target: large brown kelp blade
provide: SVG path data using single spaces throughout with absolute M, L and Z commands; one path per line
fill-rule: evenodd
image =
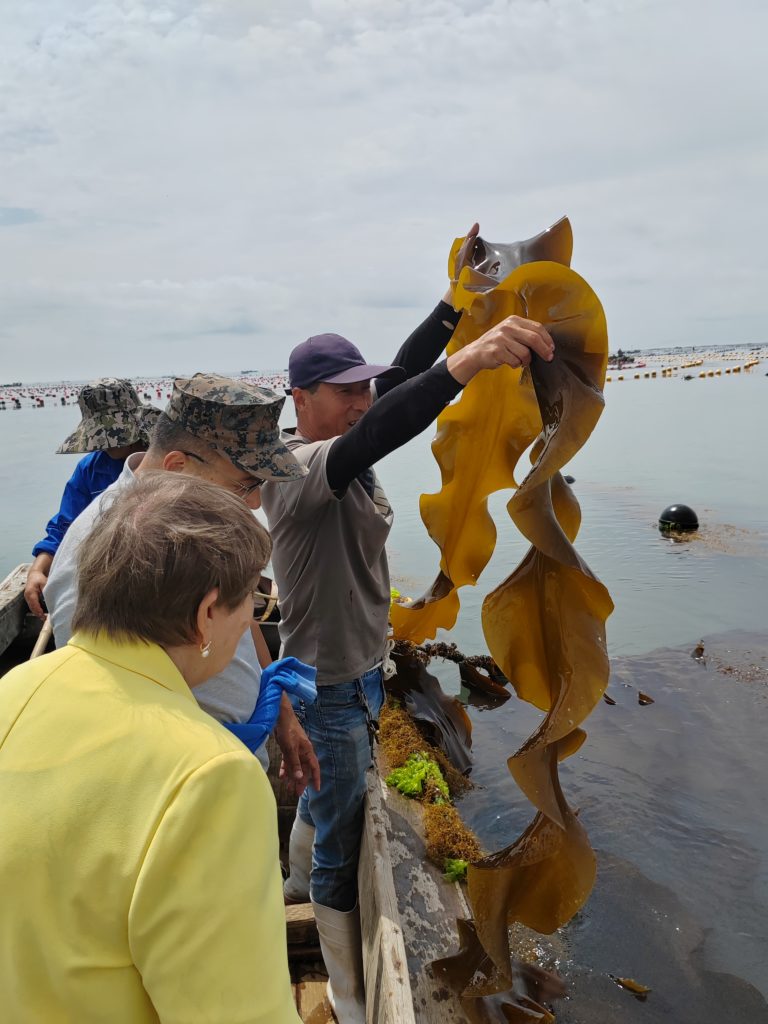
M 596 867 L 594 854 L 584 829 L 562 795 L 557 778 L 558 749 L 554 745 L 550 750 L 550 780 L 559 802 L 561 825 L 540 812 L 526 830 L 510 847 L 493 854 L 470 866 L 468 873 L 468 891 L 478 937 L 493 966 L 488 965 L 484 975 L 476 974 L 470 990 L 475 994 L 486 994 L 504 989 L 510 984 L 508 925 L 516 921 L 544 934 L 549 934 L 569 921 L 587 900 L 594 883 Z
M 454 623 L 460 607 L 456 588 L 476 582 L 493 552 L 497 531 L 487 511 L 487 497 L 496 490 L 516 487 L 515 474 L 520 457 L 529 449 L 532 466 L 506 507 L 514 523 L 532 546 L 515 571 L 486 598 L 481 617 L 490 654 L 520 697 L 547 713 L 537 730 L 507 762 L 511 775 L 538 812 L 525 832 L 508 848 L 471 864 L 468 873 L 468 893 L 475 920 L 459 924 L 461 951 L 433 966 L 459 994 L 470 1021 L 550 1019 L 544 1008 L 508 998 L 516 989 L 507 926 L 516 921 L 546 934 L 565 924 L 587 900 L 595 879 L 595 858 L 585 830 L 563 796 L 557 766 L 586 740 L 582 725 L 603 694 L 609 677 L 604 624 L 613 607 L 610 596 L 573 547 L 582 520 L 578 502 L 560 472 L 587 440 L 601 415 L 608 344 L 604 310 L 588 284 L 570 269 L 570 226 L 544 254 L 537 247 L 547 234 L 522 246 L 497 246 L 480 239 L 454 287 L 455 305 L 466 310 L 451 347 L 460 348 L 506 317 L 516 315 L 542 322 L 555 339 L 556 355 L 550 364 L 535 358 L 527 371 L 504 369 L 479 374 L 439 419 L 433 450 L 441 468 L 442 488 L 439 494 L 421 496 L 421 512 L 429 533 L 441 549 L 440 574 L 429 592 L 411 608 L 394 608 L 395 633 L 417 642 Z M 458 240 L 451 259 L 466 251 Z
M 387 691 L 394 698 L 404 703 L 409 716 L 420 724 L 429 741 L 443 752 L 454 767 L 463 774 L 467 774 L 472 767 L 472 723 L 467 713 L 459 701 L 444 692 L 437 677 L 430 673 L 422 661 L 413 656 L 394 654 L 393 659 L 398 671 L 387 683 Z
M 474 585 L 491 557 L 496 541 L 496 529 L 486 507 L 489 494 L 515 486 L 514 470 L 519 458 L 541 430 L 541 417 L 531 388 L 520 388 L 521 370 L 503 367 L 493 372 L 482 372 L 464 390 L 460 398 L 438 417 L 436 438 L 431 447 L 441 470 L 442 486 L 439 493 L 421 496 L 420 509 L 426 528 L 441 551 L 440 572 L 429 591 L 411 605 L 392 607 L 392 624 L 395 637 L 418 643 L 435 636 L 438 628 L 452 628 L 459 612 L 458 586 Z M 542 259 L 567 264 L 571 257 L 572 235 L 569 222 L 565 218 L 544 233 L 525 241 L 503 246 L 477 239 L 470 263 L 459 269 L 456 265 L 464 240 L 456 239 L 449 262 L 450 277 L 458 281 L 454 288 L 454 304 L 465 311 L 448 349 L 449 354 L 472 342 L 506 315 L 526 315 L 523 301 L 508 287 L 509 275 L 500 284 L 490 270 L 499 275 L 524 263 Z
M 556 976 L 511 959 L 509 972 L 512 982 L 504 991 L 483 996 L 472 993 L 472 982 L 478 978 L 484 978 L 494 970 L 493 964 L 480 943 L 473 922 L 459 919 L 457 925 L 460 947 L 457 953 L 432 963 L 431 970 L 455 991 L 468 993 L 461 1000 L 461 1007 L 471 1024 L 536 1024 L 552 1024 L 554 1016 L 537 1001 L 537 997 L 560 997 L 563 993 L 563 986 Z
M 517 270 L 510 279 L 526 274 L 517 289 L 530 317 L 546 323 L 556 342 L 554 363 L 533 362 L 529 379 L 541 413 L 542 433 L 532 452 L 534 465 L 506 507 L 514 523 L 533 545 L 513 574 L 485 598 L 482 615 L 485 638 L 492 656 L 522 698 L 548 713 L 540 726 L 508 763 L 511 775 L 539 812 L 527 830 L 513 845 L 469 868 L 469 892 L 479 939 L 496 969 L 484 979 L 475 978 L 472 989 L 484 994 L 508 983 L 508 923 L 518 921 L 541 932 L 551 932 L 568 921 L 587 899 L 595 878 L 595 859 L 585 832 L 563 796 L 557 773 L 557 763 L 580 746 L 586 736 L 579 727 L 600 699 L 609 680 L 604 624 L 613 607 L 608 593 L 572 547 L 581 520 L 576 501 L 559 472 L 588 439 L 603 409 L 602 388 L 607 357 L 607 335 L 601 306 L 588 285 L 570 270 L 539 264 Z

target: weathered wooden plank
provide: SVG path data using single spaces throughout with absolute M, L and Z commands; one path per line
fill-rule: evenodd
M 294 995 L 300 1017 L 307 1024 L 335 1024 L 336 1019 L 326 998 L 326 989 L 327 979 L 323 978 L 319 980 L 313 980 L 303 981 L 294 987 Z
M 394 887 L 396 891 L 412 999 L 415 1024 L 465 1024 L 466 1018 L 454 994 L 432 975 L 430 967 L 431 962 L 456 951 L 458 947 L 455 923 L 457 918 L 471 916 L 460 884 L 445 882 L 440 870 L 426 859 L 421 806 L 413 800 L 409 800 L 380 781 L 380 798 L 386 812 L 388 823 L 388 846 Z
M 9 574 L 0 584 L 0 655 L 4 652 L 22 630 L 26 609 L 26 605 L 23 595 L 29 565 L 20 565 Z
M 287 905 L 285 911 L 287 938 L 289 945 L 306 945 L 318 946 L 318 939 L 317 928 L 311 903 Z
M 366 1019 L 377 1024 L 415 1024 L 410 984 L 388 844 L 388 819 L 382 792 L 383 783 L 375 767 L 367 772 L 367 791 L 364 832 L 358 874 L 366 997 Z

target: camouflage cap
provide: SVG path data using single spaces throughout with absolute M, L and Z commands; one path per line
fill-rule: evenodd
M 83 420 L 57 450 L 57 454 L 70 454 L 91 452 L 129 446 L 138 443 L 149 444 L 149 435 L 161 411 L 152 406 L 143 404 L 131 382 L 127 379 L 101 378 L 84 385 L 80 390 L 78 400 Z
M 307 470 L 296 459 L 281 440 L 278 419 L 286 398 L 269 389 L 214 374 L 197 373 L 191 378 L 175 379 L 170 401 L 164 413 L 190 434 L 203 440 L 241 469 L 256 477 L 281 481 L 298 479 L 306 475 Z

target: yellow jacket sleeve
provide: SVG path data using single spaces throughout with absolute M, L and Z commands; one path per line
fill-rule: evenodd
M 189 775 L 169 803 L 150 842 L 139 873 L 129 912 L 129 942 L 135 963 L 161 1024 L 301 1024 L 293 1002 L 288 970 L 284 910 L 279 868 L 275 803 L 269 784 L 255 757 L 245 751 L 220 754 Z

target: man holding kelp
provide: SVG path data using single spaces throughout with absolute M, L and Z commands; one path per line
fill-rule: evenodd
M 450 292 L 401 348 L 391 366 L 369 365 L 353 343 L 333 333 L 313 336 L 292 351 L 289 362 L 289 382 L 297 413 L 297 428 L 285 443 L 308 475 L 290 484 L 266 482 L 261 494 L 273 541 L 273 565 L 281 602 L 283 654 L 317 666 L 317 702 L 301 707 L 299 716 L 318 756 L 323 782 L 321 790 L 305 790 L 300 800 L 290 842 L 290 875 L 284 890 L 289 901 L 311 896 L 329 979 L 329 997 L 341 1024 L 365 1024 L 356 875 L 362 829 L 365 771 L 370 764 L 377 717 L 384 698 L 382 667 L 385 656 L 391 588 L 385 547 L 394 514 L 372 466 L 425 429 L 480 370 L 528 365 L 533 354 L 551 361 L 555 346 L 542 324 L 513 315 L 464 348 L 435 364 L 460 320 L 450 303 Z M 470 256 L 478 230 L 476 224 L 468 235 L 458 265 Z

